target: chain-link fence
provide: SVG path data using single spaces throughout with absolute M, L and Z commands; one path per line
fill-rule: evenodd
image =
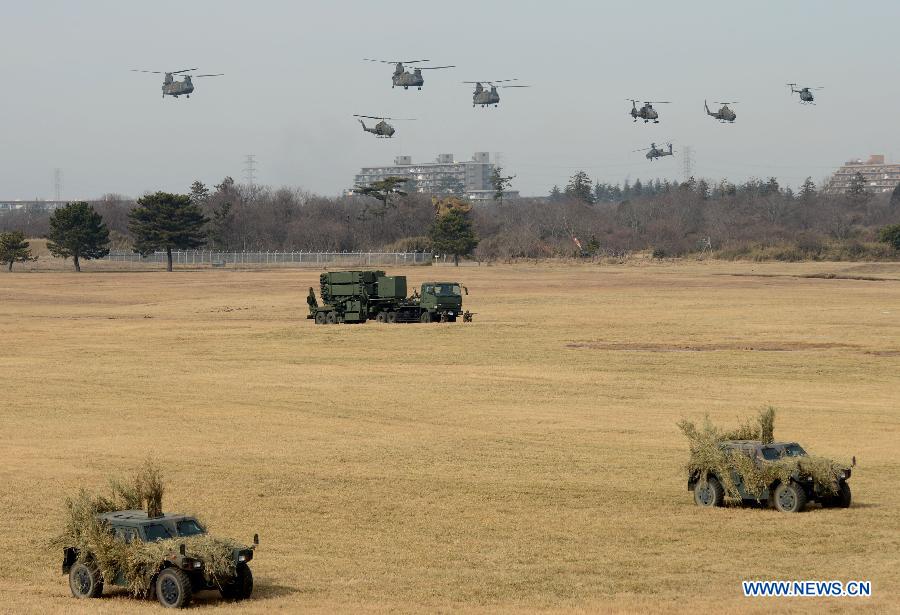
M 426 265 L 432 263 L 434 256 L 428 252 L 389 253 L 385 252 L 316 252 L 294 251 L 289 252 L 269 251 L 223 251 L 189 250 L 172 252 L 173 266 L 200 267 L 286 266 L 382 266 Z M 110 252 L 104 260 L 110 263 L 121 263 L 124 267 L 157 266 L 164 267 L 167 261 L 166 252 L 162 251 L 145 256 L 129 251 L 119 250 Z

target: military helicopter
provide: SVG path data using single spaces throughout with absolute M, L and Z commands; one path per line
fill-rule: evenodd
M 655 143 L 651 143 L 651 147 L 635 150 L 633 152 L 646 151 L 646 158 L 652 162 L 655 159 L 666 156 L 670 156 L 674 155 L 672 143 L 667 143 L 668 147 L 668 150 L 657 147 Z
M 658 118 L 658 112 L 653 108 L 652 104 L 669 104 L 671 101 L 646 101 L 639 111 L 636 107 L 636 99 L 625 99 L 631 101 L 633 105 L 632 109 L 629 113 L 635 122 L 640 118 L 644 120 L 644 124 L 650 121 L 654 123 L 659 123 Z
M 730 102 L 716 102 L 714 103 L 723 105 L 718 111 L 714 113 L 710 111 L 706 101 L 704 102 L 706 113 L 723 123 L 727 122 L 731 123 L 735 121 L 737 115 L 727 106 L 730 104 L 736 104 L 736 101 Z
M 404 68 L 404 64 L 410 64 L 431 61 L 426 59 L 422 60 L 406 61 L 388 61 L 371 59 L 365 58 L 364 61 L 377 62 L 391 64 L 396 64 L 392 78 L 392 88 L 399 86 L 406 90 L 410 87 L 415 87 L 420 91 L 425 82 L 421 70 L 432 70 L 454 68 L 454 65 L 427 67 L 414 67 L 412 74 Z
M 176 71 L 149 71 L 145 70 L 131 69 L 131 72 L 138 72 L 158 74 L 165 74 L 164 81 L 162 88 L 162 94 L 163 98 L 167 95 L 176 98 L 182 94 L 189 98 L 194 89 L 192 82 L 192 78 L 209 77 L 221 76 L 225 74 L 184 75 L 183 81 L 175 81 L 172 75 L 190 72 L 198 68 L 190 68 Z
M 483 107 L 492 106 L 497 107 L 500 101 L 500 97 L 497 88 L 526 88 L 532 86 L 524 85 L 494 85 L 498 83 L 504 83 L 519 80 L 517 79 L 504 79 L 506 80 L 484 81 L 464 81 L 465 84 L 475 84 L 475 88 L 473 94 L 473 107 L 479 106 Z M 490 90 L 488 90 L 481 84 L 486 84 L 490 86 Z
M 378 138 L 390 138 L 394 135 L 395 131 L 394 127 L 385 120 L 400 121 L 414 121 L 415 118 L 393 118 L 377 116 L 358 115 L 354 113 L 354 117 L 357 117 L 364 131 L 374 134 Z M 371 128 L 367 127 L 361 118 L 381 120 Z
M 803 87 L 799 89 L 795 89 L 796 83 L 789 83 L 787 84 L 791 89 L 791 93 L 798 93 L 800 96 L 800 100 L 801 104 L 814 104 L 814 96 L 812 93 L 812 89 L 817 91 L 823 89 L 822 87 Z

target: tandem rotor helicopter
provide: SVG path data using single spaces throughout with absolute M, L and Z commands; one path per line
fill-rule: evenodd
M 500 98 L 497 88 L 526 88 L 532 86 L 515 84 L 511 85 L 494 85 L 498 83 L 505 83 L 519 80 L 517 79 L 503 79 L 505 80 L 483 81 L 464 81 L 465 84 L 475 84 L 475 88 L 473 92 L 473 108 L 477 106 L 486 107 L 493 105 L 495 107 L 499 106 Z M 490 86 L 489 90 L 485 88 L 483 84 Z
M 164 74 L 164 81 L 162 87 L 162 94 L 163 98 L 167 95 L 176 98 L 183 94 L 187 99 L 194 90 L 192 78 L 209 77 L 221 76 L 225 73 L 215 74 L 189 75 L 183 75 L 183 81 L 176 81 L 172 75 L 185 73 L 196 70 L 198 68 L 190 68 L 176 71 L 152 71 L 135 69 L 131 69 L 131 72 L 137 72 L 157 74 Z
M 625 99 L 632 102 L 633 106 L 632 110 L 628 113 L 632 116 L 634 123 L 639 119 L 643 119 L 645 124 L 650 121 L 654 123 L 659 123 L 658 118 L 659 116 L 657 111 L 653 108 L 652 104 L 669 104 L 671 101 L 645 101 L 643 106 L 638 110 L 636 107 L 636 99 Z
M 373 134 L 378 138 L 392 138 L 396 131 L 394 127 L 385 120 L 400 121 L 414 121 L 416 118 L 394 118 L 379 116 L 358 115 L 354 114 L 362 126 L 363 130 Z M 366 126 L 362 118 L 380 120 L 372 128 Z
M 736 120 L 736 114 L 727 106 L 730 104 L 736 104 L 736 101 L 728 102 L 716 102 L 713 104 L 719 104 L 723 105 L 718 111 L 714 113 L 710 111 L 706 101 L 704 101 L 705 110 L 708 115 L 713 117 L 723 123 L 727 122 L 732 123 Z
M 824 87 L 810 87 L 794 88 L 799 84 L 793 83 L 789 83 L 787 84 L 791 89 L 791 93 L 798 93 L 800 96 L 800 100 L 801 104 L 814 104 L 814 95 L 812 94 L 812 90 L 822 90 Z
M 412 74 L 404 68 L 404 64 L 412 64 L 431 61 L 426 59 L 409 61 L 388 61 L 364 58 L 364 61 L 383 63 L 390 64 L 396 64 L 392 78 L 392 88 L 401 87 L 407 91 L 410 87 L 415 87 L 420 91 L 425 82 L 421 70 L 436 70 L 441 69 L 454 68 L 454 65 L 427 67 L 414 67 Z
M 668 147 L 668 150 L 661 148 L 657 148 L 656 143 L 651 143 L 650 148 L 646 148 L 635 150 L 633 152 L 646 151 L 646 158 L 651 162 L 655 159 L 667 156 L 671 156 L 674 154 L 672 143 L 667 143 Z

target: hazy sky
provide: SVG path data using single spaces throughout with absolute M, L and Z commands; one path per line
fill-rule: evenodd
M 774 175 L 795 186 L 808 175 L 819 181 L 844 160 L 879 152 L 900 160 L 900 81 L 897 77 L 900 1 L 876 0 L 860 3 L 827 0 L 679 2 L 650 0 L 605 2 L 379 1 L 80 0 L 76 1 L 0 0 L 0 123 L 0 199 L 54 197 L 53 169 L 63 169 L 63 198 L 90 198 L 112 191 L 136 197 L 149 190 L 185 191 L 195 178 L 212 185 L 228 174 L 241 182 L 244 155 L 257 155 L 257 183 L 294 186 L 333 196 L 350 185 L 360 166 L 389 163 L 401 152 L 423 162 L 445 152 L 467 160 L 474 151 L 498 152 L 522 194 L 545 194 L 579 168 L 604 181 L 682 175 L 681 147 L 693 146 L 696 176 L 737 179 Z M 391 66 L 361 62 L 362 57 L 424 59 L 458 68 L 427 72 L 423 91 L 390 89 Z M 173 70 L 189 67 L 227 75 L 198 81 L 191 99 L 161 98 L 161 75 L 131 73 L 128 69 Z M 502 91 L 499 109 L 472 109 L 469 80 L 515 78 L 534 87 Z M 379 139 L 362 132 L 352 113 L 419 118 L 414 122 L 397 122 L 394 140 Z M 660 107 L 661 125 L 631 124 L 626 97 L 674 101 Z M 736 124 L 723 126 L 703 114 L 703 100 L 738 100 Z M 815 107 L 800 106 L 784 84 L 790 81 L 822 87 Z M 633 149 L 673 140 L 677 155 L 651 164 Z

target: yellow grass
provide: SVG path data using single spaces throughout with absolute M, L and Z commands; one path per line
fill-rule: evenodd
M 900 578 L 900 282 L 795 277 L 817 272 L 900 279 L 900 265 L 672 263 L 636 266 L 515 265 L 401 270 L 416 285 L 428 277 L 458 278 L 469 287 L 468 307 L 478 313 L 474 324 L 315 326 L 305 318 L 305 292 L 319 278 L 317 270 L 96 273 L 22 273 L 0 276 L 0 612 L 159 612 L 159 606 L 107 590 L 101 601 L 75 602 L 60 571 L 60 554 L 43 551 L 45 541 L 62 528 L 65 496 L 84 486 L 101 489 L 108 475 L 129 472 L 151 453 L 165 463 L 167 510 L 200 513 L 216 532 L 246 543 L 258 531 L 262 541 L 253 565 L 257 591 L 240 612 L 479 611 L 809 611 L 896 611 Z M 853 476 L 854 507 L 792 515 L 734 507 L 711 511 L 695 508 L 682 471 L 688 448 L 675 423 L 683 417 L 732 426 L 770 403 L 779 409 L 775 437 L 796 439 L 815 454 L 859 460 Z M 871 579 L 874 595 L 871 599 L 744 599 L 741 579 Z M 236 608 L 201 595 L 210 609 Z

